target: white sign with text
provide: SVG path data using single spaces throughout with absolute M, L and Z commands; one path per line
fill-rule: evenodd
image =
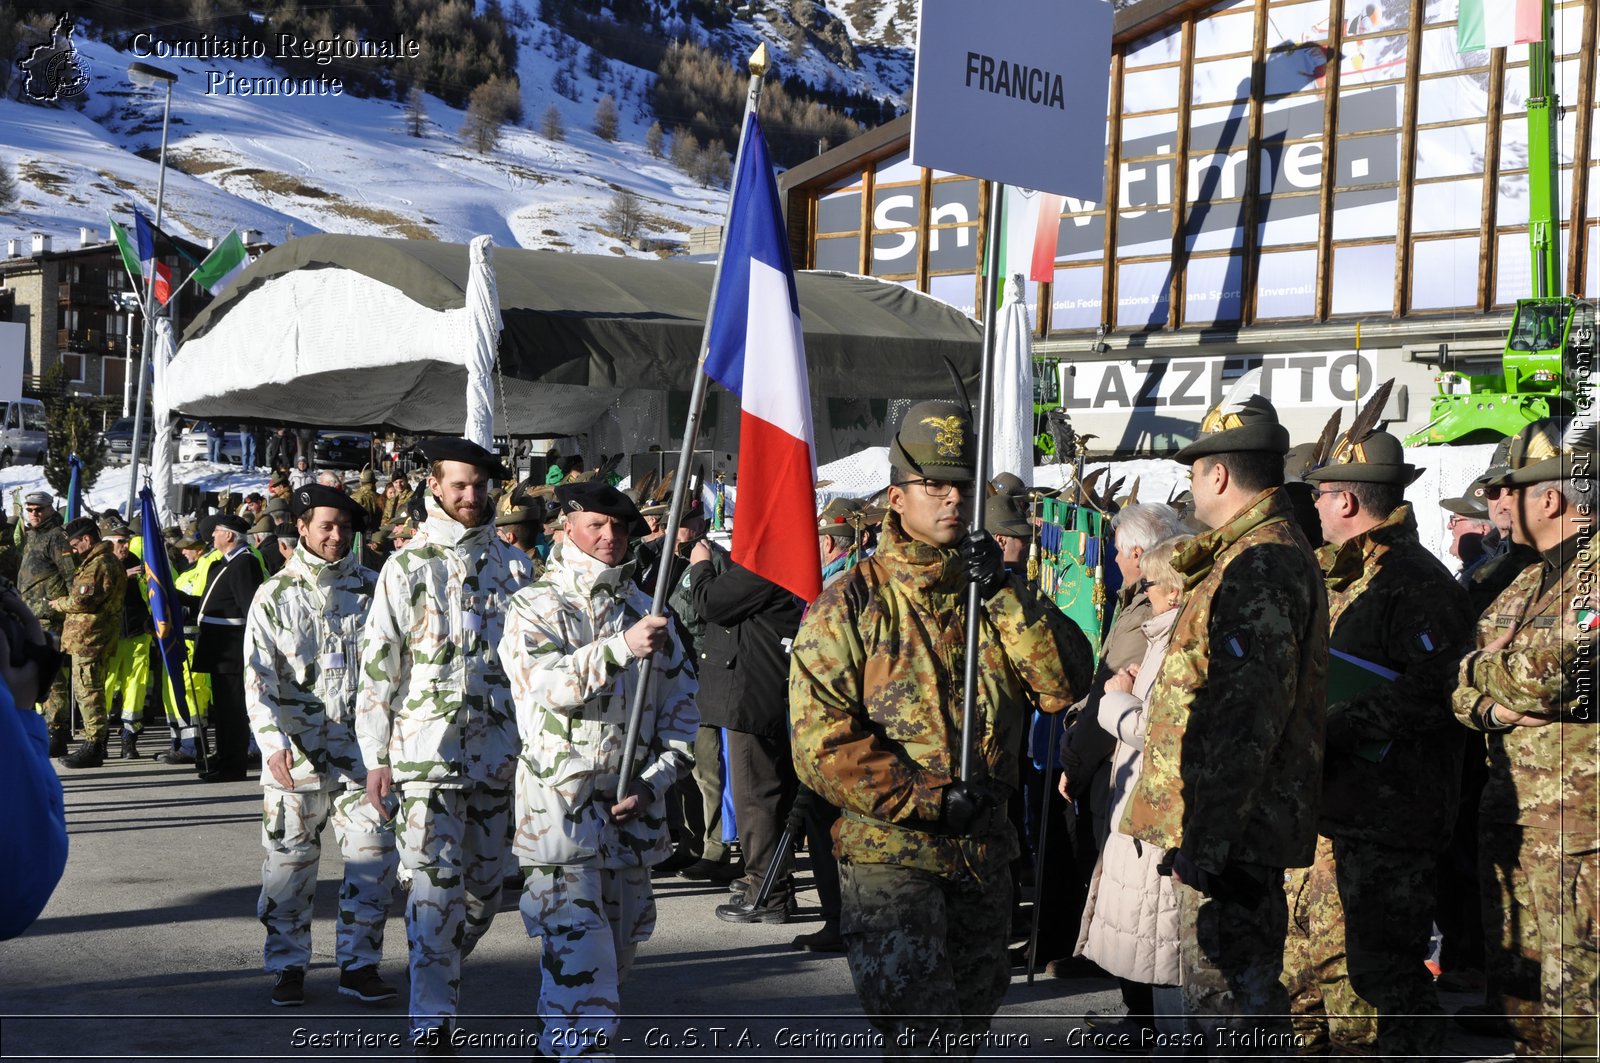
M 980 4 L 965 0 L 922 0 L 919 21 L 910 159 L 919 166 L 1097 201 L 1104 189 L 1107 94 L 1113 8 L 1103 0 L 1006 0 Z

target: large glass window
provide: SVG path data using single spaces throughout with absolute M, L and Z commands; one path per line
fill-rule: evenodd
M 1330 311 L 1333 315 L 1366 314 L 1391 311 L 1394 299 L 1395 254 L 1393 244 L 1335 247 L 1333 254 L 1333 273 Z
M 1310 317 L 1314 311 L 1317 254 L 1315 250 L 1262 253 L 1256 292 L 1256 315 L 1261 320 Z
M 1059 269 L 1055 271 L 1051 312 L 1052 328 L 1059 330 L 1088 330 L 1096 328 L 1105 321 L 1102 309 L 1103 266 L 1098 265 Z
M 1413 310 L 1427 310 L 1470 307 L 1476 304 L 1480 258 L 1480 239 L 1475 237 L 1447 240 L 1420 241 L 1415 244 L 1412 263 L 1410 303 Z
M 1119 264 L 1117 283 L 1117 326 L 1124 328 L 1158 327 L 1167 324 L 1170 310 L 1170 288 L 1172 277 L 1170 260 L 1154 260 Z

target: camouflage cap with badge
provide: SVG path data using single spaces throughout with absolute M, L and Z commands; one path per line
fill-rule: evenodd
M 1274 405 L 1259 392 L 1263 372 L 1258 368 L 1245 374 L 1231 386 L 1228 392 L 1207 414 L 1201 423 L 1199 437 L 1173 455 L 1174 460 L 1191 466 L 1197 459 L 1223 453 L 1258 451 L 1285 455 L 1290 447 L 1288 430 L 1280 423 Z
M 1523 486 L 1568 479 L 1591 480 L 1595 474 L 1596 422 L 1564 418 L 1547 418 L 1527 424 L 1512 437 L 1507 451 L 1505 471 L 1491 477 L 1486 473 L 1485 486 L 1489 488 Z
M 908 410 L 897 433 L 891 442 L 889 456 L 892 466 L 903 475 L 931 480 L 970 482 L 975 479 L 976 441 L 968 411 L 955 401 L 931 400 L 918 403 Z

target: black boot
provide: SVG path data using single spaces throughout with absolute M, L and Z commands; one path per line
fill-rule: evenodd
M 130 731 L 123 730 L 121 737 L 121 748 L 120 755 L 122 759 L 141 759 L 137 748 L 138 742 L 138 735 Z
M 49 730 L 49 756 L 53 758 L 63 757 L 68 753 L 70 745 L 70 732 L 65 728 L 56 727 Z
M 103 738 L 97 742 L 84 741 L 69 755 L 61 758 L 61 763 L 66 767 L 75 769 L 100 767 L 104 764 L 106 748 Z

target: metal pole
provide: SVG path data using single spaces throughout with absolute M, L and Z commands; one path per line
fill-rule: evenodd
M 671 572 L 678 530 L 681 524 L 682 499 L 689 482 L 689 470 L 698 433 L 707 384 L 705 365 L 725 255 L 719 254 L 706 317 L 663 537 L 663 553 L 654 591 L 651 616 L 664 616 L 672 581 Z M 617 800 L 625 799 L 633 777 L 636 747 L 652 671 L 650 658 L 644 658 L 640 662 L 628 719 L 618 781 Z M 749 116 L 757 112 L 763 79 L 769 65 L 766 47 L 763 43 L 750 57 L 746 108 L 740 131 L 748 124 Z M 722 229 L 724 242 L 730 225 L 734 203 L 733 197 L 746 147 L 742 132 L 733 165 L 734 178 Z
M 132 439 L 127 514 L 132 517 L 138 497 L 141 438 L 144 425 L 144 409 L 148 397 L 149 379 L 148 368 L 154 333 L 154 275 L 145 277 L 144 326 L 143 346 L 140 357 L 138 398 L 134 413 L 134 427 Z M 158 167 L 158 192 L 156 202 L 155 229 L 159 231 L 161 227 L 164 197 L 165 160 L 168 136 L 172 83 L 169 79 L 166 86 L 161 143 Z
M 997 338 L 996 321 L 1001 265 L 999 261 L 1003 221 L 1004 184 L 995 181 L 991 186 L 985 259 L 983 360 L 980 369 L 979 401 L 975 427 L 978 443 L 973 490 L 972 535 L 984 533 L 984 508 L 988 468 L 991 459 L 990 422 L 990 376 Z M 983 604 L 978 586 L 974 583 L 968 588 L 966 644 L 963 674 L 961 743 L 959 780 L 970 781 L 978 667 L 980 614 Z
M 132 343 L 134 327 L 133 318 L 135 311 L 135 307 L 131 302 L 123 307 L 128 316 L 125 325 L 125 338 L 126 360 L 124 375 L 124 388 L 122 413 L 123 417 L 129 416 L 134 365 L 134 359 Z

